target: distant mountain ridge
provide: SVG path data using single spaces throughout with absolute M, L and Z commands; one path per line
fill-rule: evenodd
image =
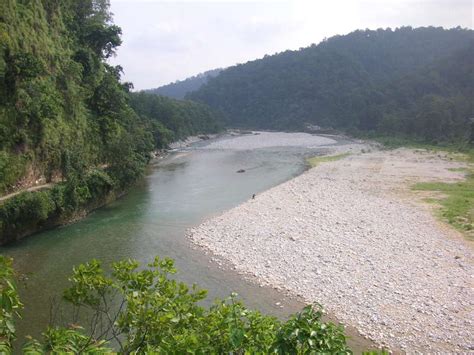
M 359 30 L 343 36 L 335 36 L 315 45 L 295 51 L 287 51 L 227 68 L 196 91 L 189 93 L 186 98 L 205 103 L 224 114 L 227 126 L 235 127 L 300 130 L 309 124 L 355 131 L 372 131 L 380 133 L 413 136 L 428 140 L 444 140 L 463 139 L 468 131 L 467 117 L 473 117 L 473 55 L 474 31 L 460 27 L 447 30 L 439 27 L 404 27 L 394 30 Z
M 144 90 L 146 92 L 159 95 L 165 96 L 176 99 L 183 99 L 185 95 L 193 91 L 197 90 L 203 85 L 207 83 L 209 79 L 218 75 L 223 69 L 219 68 L 204 72 L 183 80 L 179 80 L 174 82 L 154 89 Z

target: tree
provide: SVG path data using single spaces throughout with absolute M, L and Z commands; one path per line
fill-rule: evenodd
M 157 353 L 221 353 L 238 354 L 251 353 L 300 354 L 327 353 L 350 354 L 342 327 L 321 321 L 322 312 L 319 306 L 308 306 L 300 313 L 283 322 L 273 317 L 263 315 L 257 311 L 248 310 L 233 294 L 226 300 L 218 301 L 207 310 L 197 303 L 206 297 L 206 291 L 200 289 L 194 285 L 190 287 L 169 277 L 175 272 L 173 260 L 157 258 L 145 268 L 141 268 L 137 261 L 125 260 L 113 264 L 111 273 L 106 273 L 97 260 L 75 267 L 70 279 L 71 285 L 64 293 L 64 299 L 75 306 L 88 311 L 90 326 L 87 330 L 77 325 L 67 328 L 56 326 L 48 328 L 44 333 L 42 342 L 31 338 L 22 349 L 26 353 L 62 352 L 99 354 L 114 353 L 108 342 L 112 339 L 116 342 L 119 354 Z M 11 260 L 0 256 L 0 289 L 2 317 L 0 321 L 0 348 L 7 353 L 11 350 L 15 332 L 13 321 L 22 307 L 14 286 Z

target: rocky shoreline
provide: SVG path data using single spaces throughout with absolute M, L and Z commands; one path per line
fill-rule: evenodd
M 287 182 L 275 187 L 189 231 L 192 242 L 231 264 L 235 270 L 263 285 L 269 285 L 298 296 L 309 302 L 319 302 L 343 323 L 353 326 L 363 335 L 381 346 L 408 352 L 469 352 L 474 350 L 473 338 L 474 328 L 474 295 L 473 291 L 474 257 L 472 246 L 450 228 L 438 222 L 427 209 L 409 193 L 409 186 L 416 181 L 455 181 L 463 178 L 463 173 L 454 170 L 463 164 L 427 152 L 399 149 L 394 151 L 379 151 L 355 154 L 338 161 L 324 163 Z M 334 146 L 334 153 L 369 151 L 374 147 Z

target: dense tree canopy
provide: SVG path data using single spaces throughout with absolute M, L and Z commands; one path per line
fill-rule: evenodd
M 131 93 L 130 98 L 130 104 L 137 114 L 144 120 L 151 123 L 155 146 L 163 148 L 172 141 L 178 140 L 190 135 L 194 135 L 202 133 L 216 133 L 221 127 L 220 116 L 206 105 L 188 100 L 177 100 L 144 92 Z
M 206 103 L 225 114 L 227 126 L 301 130 L 310 123 L 326 127 L 408 135 L 428 140 L 458 139 L 464 138 L 468 117 L 473 117 L 473 31 L 459 28 L 448 30 L 431 27 L 414 29 L 408 26 L 394 30 L 356 31 L 344 36 L 335 36 L 316 45 L 296 51 L 287 51 L 226 69 L 198 90 L 189 94 L 188 98 Z
M 171 139 L 202 131 L 216 129 L 215 116 L 202 104 L 181 103 L 160 99 L 153 104 L 155 112 L 137 115 L 130 105 L 129 84 L 120 84 L 121 67 L 108 65 L 105 60 L 114 54 L 115 50 L 121 43 L 121 29 L 112 23 L 108 0 L 26 0 L 2 0 L 0 4 L 0 193 L 13 189 L 18 184 L 30 185 L 32 181 L 43 178 L 48 182 L 66 176 L 64 169 L 66 157 L 74 156 L 82 161 L 81 170 L 102 166 L 110 167 L 109 172 L 129 170 L 130 177 L 139 173 L 148 154 L 155 146 L 162 147 Z M 165 142 L 153 137 L 153 132 L 168 130 Z M 139 110 L 139 97 L 131 99 Z
M 122 192 L 142 175 L 152 149 L 165 147 L 172 140 L 191 134 L 218 130 L 217 116 L 202 104 L 175 101 L 170 99 L 129 94 L 131 83 L 120 83 L 122 67 L 107 64 L 106 59 L 113 55 L 120 42 L 121 29 L 112 23 L 108 0 L 1 0 L 0 5 L 0 194 L 21 190 L 30 186 L 52 182 L 55 186 L 40 192 L 25 192 L 0 203 L 0 243 L 11 241 L 48 226 L 52 226 L 74 218 L 74 213 L 83 213 L 99 206 Z M 130 102 L 136 107 L 138 115 L 131 106 Z
M 0 145 L 2 161 L 0 166 L 17 167 L 12 171 L 7 168 L 1 171 L 0 191 L 7 189 L 23 177 L 31 174 L 35 179 L 44 176 L 48 181 L 59 175 L 63 175 L 64 157 L 73 154 L 83 160 L 84 166 L 112 165 L 117 162 L 112 159 L 120 143 L 127 142 L 129 154 L 145 156 L 152 147 L 151 137 L 145 128 L 145 123 L 141 121 L 127 104 L 127 93 L 119 82 L 121 68 L 110 66 L 104 62 L 120 43 L 120 28 L 111 23 L 107 0 L 59 1 L 27 1 L 7 0 L 1 2 L 0 29 L 0 90 Z

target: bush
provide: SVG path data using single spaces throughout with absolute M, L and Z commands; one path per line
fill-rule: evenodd
M 124 155 L 118 155 L 120 158 L 113 162 L 111 166 L 107 169 L 107 173 L 115 179 L 115 185 L 123 189 L 129 186 L 135 182 L 141 177 L 143 176 L 147 162 L 145 156 L 135 153 Z
M 2 228 L 3 236 L 8 236 L 9 234 L 27 227 L 37 225 L 47 220 L 56 209 L 55 201 L 52 198 L 49 191 L 41 191 L 37 192 L 25 192 L 13 197 L 0 206 L 0 219 Z
M 320 306 L 309 306 L 286 322 L 248 309 L 232 295 L 224 301 L 217 301 L 210 309 L 205 309 L 197 304 L 206 297 L 206 291 L 178 282 L 169 276 L 175 272 L 173 260 L 157 258 L 147 268 L 143 268 L 134 260 L 125 260 L 113 264 L 111 276 L 107 276 L 100 263 L 95 260 L 74 268 L 70 287 L 64 293 L 65 300 L 77 307 L 88 310 L 92 316 L 92 323 L 89 331 L 76 325 L 70 328 L 52 327 L 46 330 L 43 342 L 32 339 L 23 348 L 23 352 L 34 353 L 114 353 L 109 347 L 106 339 L 113 339 L 119 349 L 118 353 L 152 353 L 249 354 L 253 353 L 298 354 L 333 353 L 350 354 L 342 327 L 321 321 L 322 312 Z M 9 285 L 12 280 L 11 264 L 3 262 L 0 273 L 0 285 Z M 0 328 L 0 339 L 14 338 L 14 327 Z M 7 286 L 17 308 L 21 306 L 15 289 Z M 11 341 L 2 343 L 7 353 L 11 348 Z
M 105 172 L 101 170 L 95 169 L 86 176 L 86 183 L 90 194 L 92 199 L 102 198 L 108 194 L 114 187 L 114 182 L 112 178 Z
M 5 354 L 10 353 L 12 342 L 15 338 L 15 333 L 14 318 L 20 316 L 19 312 L 22 307 L 13 278 L 12 260 L 0 255 L 0 353 Z

